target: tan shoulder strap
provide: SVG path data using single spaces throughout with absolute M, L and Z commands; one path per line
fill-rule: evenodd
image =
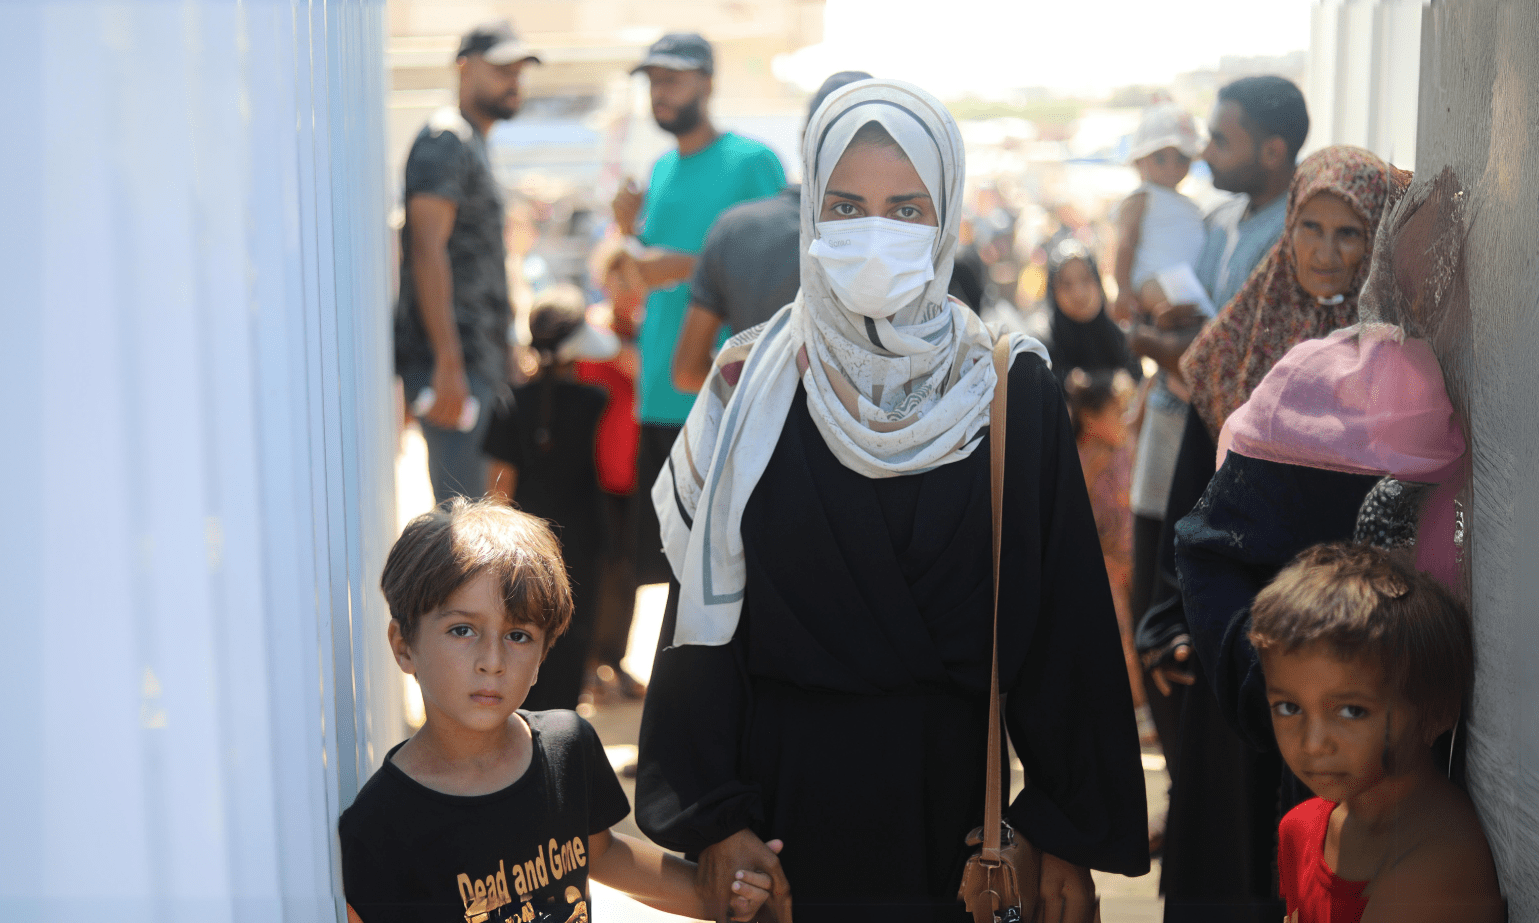
M 991 640 L 991 669 L 987 750 L 986 792 L 981 856 L 987 861 L 996 861 L 1000 858 L 1002 811 L 1002 792 L 1001 771 L 1004 758 L 998 670 L 998 624 L 1006 435 L 1006 414 L 1010 357 L 1009 336 L 1001 335 L 996 341 L 992 352 L 996 381 L 990 407 L 990 457 L 992 528 L 993 616 Z

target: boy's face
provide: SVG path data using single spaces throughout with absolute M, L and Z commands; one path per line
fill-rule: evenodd
M 401 670 L 415 676 L 421 688 L 427 722 L 444 730 L 490 731 L 499 728 L 523 702 L 535 682 L 545 647 L 544 632 L 536 625 L 513 622 L 505 610 L 496 579 L 481 573 L 458 589 L 441 607 L 421 617 L 415 638 L 409 645 L 400 634 L 398 622 L 390 622 L 390 642 Z
M 1261 660 L 1275 735 L 1283 759 L 1298 778 L 1322 799 L 1340 804 L 1370 792 L 1387 778 L 1386 762 L 1401 772 L 1413 764 L 1418 748 L 1425 758 L 1428 742 L 1418 738 L 1415 708 L 1386 684 L 1382 667 L 1362 659 L 1343 660 L 1318 643 L 1289 652 L 1262 651 Z

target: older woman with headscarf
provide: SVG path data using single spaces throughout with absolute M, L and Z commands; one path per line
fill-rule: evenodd
M 1357 296 L 1367 278 L 1375 231 L 1384 211 L 1409 182 L 1409 174 L 1385 163 L 1366 149 L 1335 145 L 1312 154 L 1297 169 L 1290 187 L 1284 232 L 1241 289 L 1181 357 L 1181 372 L 1190 390 L 1190 408 L 1168 502 L 1160 565 L 1172 594 L 1152 607 L 1140 626 L 1139 647 L 1159 657 L 1186 646 L 1184 617 L 1174 589 L 1173 525 L 1193 507 L 1215 471 L 1215 441 L 1229 414 L 1242 404 L 1271 368 L 1293 346 L 1356 322 Z
M 1164 550 L 1166 573 L 1180 572 L 1180 592 L 1157 618 L 1146 617 L 1141 628 L 1141 647 L 1157 629 L 1168 650 L 1189 650 L 1195 635 L 1196 664 L 1187 679 L 1214 692 L 1185 697 L 1178 759 L 1182 768 L 1173 783 L 1162 873 L 1169 919 L 1211 919 L 1216 907 L 1227 908 L 1233 919 L 1271 918 L 1282 911 L 1272 884 L 1281 765 L 1266 727 L 1266 741 L 1236 736 L 1234 706 L 1210 627 L 1220 616 L 1213 607 L 1216 599 L 1180 554 L 1180 542 L 1203 511 L 1216 467 L 1215 440 L 1227 421 L 1289 349 L 1355 323 L 1380 219 L 1405 187 L 1410 177 L 1363 149 L 1341 146 L 1320 150 L 1300 164 L 1290 188 L 1284 234 L 1243 287 L 1182 358 L 1182 373 L 1191 388 L 1191 405 L 1167 515 L 1172 540 Z M 1291 546 L 1295 552 L 1317 542 L 1350 538 L 1357 512 L 1376 477 L 1308 478 L 1298 483 L 1259 482 L 1241 487 L 1245 502 L 1290 505 L 1287 525 L 1263 515 L 1251 521 L 1250 533 L 1235 538 L 1258 556 L 1244 566 L 1246 581 L 1256 581 L 1251 596 L 1293 555 L 1271 563 L 1261 561 L 1261 547 Z M 1269 543 L 1272 527 L 1291 536 Z
M 1048 920 L 1089 920 L 1093 912 L 1089 867 L 1139 875 L 1147 866 L 1143 788 L 1129 689 L 1095 529 L 1063 401 L 1039 343 L 1015 335 L 1008 382 L 997 382 L 991 358 L 994 338 L 972 312 L 946 294 L 960 219 L 964 162 L 958 129 L 942 104 L 917 87 L 872 79 L 840 89 L 823 104 L 805 132 L 801 293 L 767 323 L 726 343 L 653 492 L 675 578 L 642 723 L 637 795 L 639 824 L 657 843 L 698 856 L 705 893 L 722 894 L 736 869 L 761 868 L 777 875 L 771 913 L 788 920 L 792 888 L 798 919 L 967 920 L 956 897 L 967 835 L 983 815 L 992 607 L 988 416 L 994 388 L 1010 389 L 999 635 L 1000 688 L 1008 693 L 1004 719 L 1028 781 L 1006 811 L 1010 822 L 1043 851 L 1042 882 Z

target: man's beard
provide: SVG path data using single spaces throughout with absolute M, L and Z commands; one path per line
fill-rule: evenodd
M 702 120 L 702 108 L 701 99 L 697 98 L 680 108 L 672 119 L 665 121 L 661 118 L 657 118 L 657 123 L 662 130 L 677 137 L 690 132 L 699 126 Z
M 1222 191 L 1251 194 L 1260 185 L 1264 172 L 1258 160 L 1254 160 L 1249 163 L 1221 173 L 1214 171 L 1211 176 L 1214 187 Z
M 486 102 L 484 107 L 489 114 L 498 120 L 505 120 L 512 119 L 517 113 L 519 109 L 519 100 L 515 99 L 511 102 L 501 99 Z

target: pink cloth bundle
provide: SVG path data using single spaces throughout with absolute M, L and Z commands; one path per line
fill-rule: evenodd
M 1381 323 L 1352 326 L 1293 347 L 1267 374 L 1248 399 L 1225 423 L 1217 446 L 1220 465 L 1227 451 L 1264 460 L 1344 472 L 1390 476 L 1403 481 L 1438 484 L 1424 508 L 1418 528 L 1417 564 L 1451 587 L 1457 587 L 1454 499 L 1467 471 L 1466 442 L 1436 359 L 1427 341 L 1405 337 L 1402 328 Z

